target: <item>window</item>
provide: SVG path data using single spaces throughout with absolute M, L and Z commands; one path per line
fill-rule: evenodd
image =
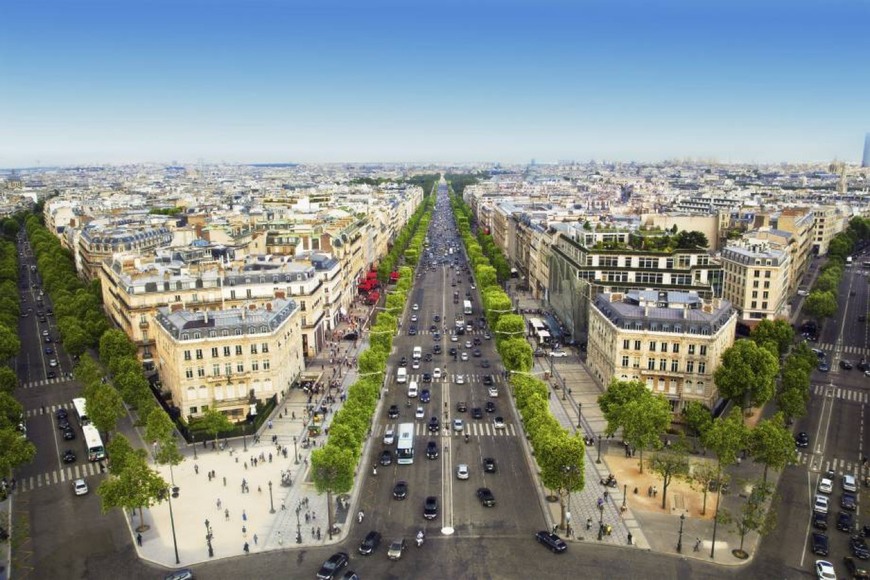
M 672 360 L 671 363 L 671 372 L 675 372 L 673 373 L 679 372 L 679 361 L 677 360 Z
M 769 270 L 767 271 L 765 271 L 765 276 L 763 276 L 767 279 L 770 279 L 771 277 L 772 272 Z
M 622 367 L 628 367 L 629 365 L 629 357 L 627 356 L 623 356 L 622 359 Z
M 184 353 L 184 360 L 186 361 L 190 361 L 192 357 L 191 356 L 191 351 L 189 350 L 185 350 Z
M 641 361 L 640 357 L 634 357 L 633 362 L 632 364 L 633 368 L 637 369 L 641 367 L 640 366 Z
M 193 377 L 193 369 L 191 368 L 186 368 L 185 371 L 185 377 L 188 379 L 192 379 Z
M 269 347 L 268 343 L 262 343 L 261 346 L 261 352 L 264 353 L 268 353 L 269 351 Z
M 689 373 L 693 373 L 694 371 L 694 362 L 692 361 L 687 361 L 686 366 L 686 372 Z
M 679 353 L 679 347 L 680 347 L 679 343 L 672 343 L 672 352 L 676 354 Z
M 698 365 L 698 373 L 701 374 L 705 374 L 706 370 L 706 363 L 704 362 L 699 362 Z
M 227 377 L 232 375 L 232 364 L 230 363 L 225 363 L 224 368 L 224 373 Z
M 634 349 L 638 351 L 642 350 L 641 349 L 641 341 L 639 340 L 635 340 L 634 345 Z
M 653 358 L 649 358 L 648 361 L 648 370 L 655 370 L 655 359 Z
M 667 369 L 667 359 L 660 359 L 659 362 L 659 370 L 664 371 L 668 370 Z
M 212 347 L 211 350 L 211 354 L 212 358 L 217 358 L 219 355 L 219 351 L 218 347 Z
M 757 307 L 757 301 L 752 301 L 751 303 L 751 307 L 752 309 L 756 309 Z
M 236 345 L 235 348 L 235 353 L 237 356 L 241 356 L 243 352 L 242 347 L 241 345 Z
M 765 281 L 764 283 L 764 287 L 765 289 L 769 289 L 770 287 L 770 283 L 769 281 Z
M 246 296 L 249 300 L 250 299 L 254 296 L 252 296 L 252 291 L 251 289 L 247 289 L 246 292 Z
M 761 277 L 760 276 L 760 271 L 758 270 L 753 270 L 754 274 L 753 274 L 755 278 Z
M 630 347 L 630 342 L 632 342 L 628 339 L 624 339 L 623 342 L 623 349 L 629 349 Z
M 702 356 L 706 356 L 707 352 L 707 346 L 705 345 L 701 345 L 699 354 Z
M 239 373 L 243 373 L 244 371 L 244 363 L 240 361 L 241 362 L 237 362 L 236 371 Z
M 196 359 L 199 360 L 203 359 L 203 354 L 201 349 L 196 349 Z
M 752 291 L 752 295 L 750 296 L 754 299 L 757 299 L 758 297 L 758 292 L 756 291 Z
M 251 364 L 252 364 L 252 371 L 256 372 L 257 371 L 259 370 L 259 363 L 257 360 L 253 360 Z
M 660 345 L 660 350 L 662 353 L 666 353 L 667 352 L 668 344 L 665 342 L 661 342 Z
M 223 354 L 226 358 L 227 357 L 231 356 L 231 347 L 229 346 L 224 346 L 223 349 Z
M 759 286 L 759 281 L 753 281 L 753 288 L 758 288 Z
M 695 353 L 695 345 L 693 344 L 689 344 L 688 347 L 688 354 L 690 355 L 694 355 Z
M 251 354 L 258 354 L 258 348 L 256 344 L 251 344 L 250 348 Z
M 205 371 L 204 367 L 198 367 L 197 370 L 197 376 L 200 377 L 204 377 L 205 375 Z
M 270 360 L 268 359 L 264 359 L 263 362 L 263 370 L 266 371 L 270 370 Z
M 768 302 L 764 301 L 762 303 L 762 309 L 766 310 L 768 307 Z
M 215 376 L 220 376 L 220 365 L 218 364 L 213 364 L 213 370 L 212 375 Z
M 655 352 L 656 350 L 656 343 L 655 341 L 651 341 L 649 344 L 649 348 L 650 352 Z

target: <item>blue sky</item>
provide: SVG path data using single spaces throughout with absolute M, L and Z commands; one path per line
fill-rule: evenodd
M 355 161 L 510 162 L 603 159 L 650 161 L 675 158 L 700 158 L 736 162 L 860 160 L 865 132 L 870 130 L 870 3 L 863 0 L 793 1 L 622 1 L 480 0 L 400 1 L 155 0 L 67 1 L 13 0 L 4 4 L 0 45 L 0 167 L 59 164 L 164 161 Z

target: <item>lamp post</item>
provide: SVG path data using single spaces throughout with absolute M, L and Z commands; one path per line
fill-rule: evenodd
M 678 543 L 676 549 L 678 553 L 681 553 L 682 549 L 683 526 L 685 519 L 685 512 L 680 517 L 680 526 L 679 530 Z
M 297 448 L 297 438 L 295 435 L 293 438 L 294 450 L 295 464 L 299 465 L 299 460 Z
M 191 434 L 193 445 L 194 459 L 197 460 L 197 456 L 196 443 L 197 443 L 196 438 L 196 434 L 195 432 Z
M 275 512 L 273 500 L 272 485 L 271 479 L 268 483 L 270 499 L 270 514 L 274 514 Z
M 582 428 L 582 402 L 578 402 L 578 422 L 577 427 L 578 429 Z
M 622 504 L 622 508 L 625 508 L 626 506 L 627 492 L 627 484 L 624 484 L 623 500 Z
M 297 525 L 296 544 L 302 544 L 301 528 L 300 517 L 301 505 L 298 504 L 296 508 Z
M 243 423 L 242 427 L 243 433 L 243 441 L 244 451 L 247 451 L 246 436 L 246 432 L 247 420 Z
M 601 462 L 601 443 L 602 439 L 601 435 L 598 435 L 598 450 L 596 462 L 598 464 L 602 463 Z

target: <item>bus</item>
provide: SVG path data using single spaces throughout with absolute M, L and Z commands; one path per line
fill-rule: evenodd
M 83 427 L 91 423 L 86 413 L 86 398 L 74 398 L 72 401 L 76 414 L 79 424 Z
M 82 427 L 88 459 L 89 461 L 93 462 L 102 460 L 106 458 L 106 454 L 105 449 L 97 428 L 92 425 L 86 425 Z
M 472 313 L 472 304 L 470 300 L 464 300 L 463 306 L 463 311 L 465 315 L 471 315 Z
M 536 339 L 540 346 L 550 344 L 551 338 L 547 325 L 540 319 L 536 318 L 531 318 L 528 322 L 529 329 L 531 333 Z
M 413 464 L 414 454 L 414 423 L 401 423 L 398 427 L 397 456 L 397 463 L 401 465 Z

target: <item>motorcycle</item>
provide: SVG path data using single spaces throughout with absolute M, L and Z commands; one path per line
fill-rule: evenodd
M 420 548 L 423 544 L 425 540 L 425 535 L 423 531 L 419 531 L 416 536 L 416 546 Z
M 364 512 L 362 511 L 361 510 L 358 514 L 358 523 L 360 523 L 363 521 L 364 517 Z
M 614 488 L 619 487 L 616 479 L 612 474 L 605 479 L 603 477 L 600 481 L 601 485 Z
M 470 438 L 469 434 L 465 434 L 464 438 L 466 443 L 469 443 L 470 439 Z

